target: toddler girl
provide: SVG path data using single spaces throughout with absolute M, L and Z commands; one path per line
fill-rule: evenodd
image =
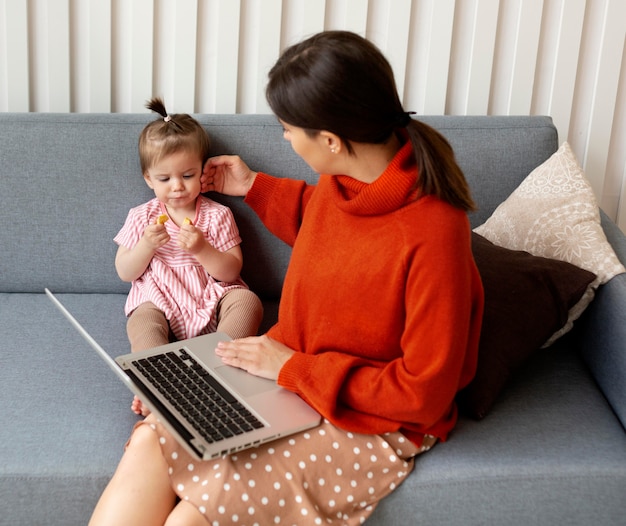
M 230 209 L 202 195 L 200 178 L 204 164 L 209 155 L 209 137 L 201 124 L 187 114 L 168 114 L 161 99 L 154 98 L 146 106 L 163 117 L 146 125 L 139 138 L 139 154 L 142 173 L 147 185 L 154 191 L 156 198 L 130 210 L 124 225 L 114 240 L 119 246 L 115 261 L 116 270 L 121 279 L 133 283 L 124 309 L 128 318 L 127 330 L 132 352 L 162 345 L 174 340 L 181 340 L 220 330 L 235 339 L 256 334 L 262 318 L 262 305 L 256 295 L 250 291 L 240 277 L 242 265 L 241 239 Z M 132 408 L 137 414 L 147 414 L 140 402 L 135 398 Z

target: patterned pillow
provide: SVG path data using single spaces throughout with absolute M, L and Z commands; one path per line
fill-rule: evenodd
M 514 250 L 524 250 L 534 255 L 568 262 L 596 274 L 597 278 L 590 284 L 580 301 L 571 308 L 566 325 L 549 338 L 544 346 L 548 346 L 571 329 L 574 322 L 594 298 L 596 288 L 626 270 L 617 258 L 601 227 L 598 206 L 593 191 L 568 143 L 566 141 L 548 160 L 531 172 L 509 198 L 499 206 L 485 223 L 474 230 L 497 245 Z

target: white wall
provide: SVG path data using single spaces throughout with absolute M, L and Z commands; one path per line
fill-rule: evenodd
M 325 29 L 349 29 L 371 38 L 384 51 L 394 68 L 406 110 L 427 114 L 547 114 L 553 116 L 562 140 L 569 140 L 584 167 L 602 207 L 626 230 L 626 0 L 0 0 L 0 111 L 35 112 L 143 112 L 145 99 L 157 94 L 164 97 L 169 108 L 176 112 L 245 113 L 268 112 L 263 93 L 267 71 L 284 47 L 312 33 Z

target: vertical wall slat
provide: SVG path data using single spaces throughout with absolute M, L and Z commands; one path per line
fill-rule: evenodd
M 165 98 L 166 108 L 171 108 L 173 112 L 188 113 L 193 111 L 195 96 L 196 54 L 197 0 L 157 0 L 155 13 L 158 39 L 156 41 L 154 61 L 154 81 L 153 92 L 144 94 L 146 99 L 153 95 L 159 95 Z
M 614 115 L 611 142 L 609 149 L 607 172 L 607 180 L 612 180 L 617 193 L 615 206 L 617 210 L 616 219 L 621 230 L 626 232 L 626 120 L 626 38 L 623 47 L 622 56 L 621 73 L 617 93 L 618 93 Z
M 29 13 L 31 20 L 31 71 L 31 105 L 34 111 L 55 112 L 70 112 L 70 59 L 69 42 L 69 0 L 38 0 L 31 3 L 33 10 Z
M 72 111 L 79 112 L 111 112 L 111 90 L 112 86 L 111 73 L 111 0 L 90 0 L 85 2 L 76 2 L 72 4 L 73 10 L 70 14 L 72 43 L 71 44 L 72 60 L 71 75 Z
M 455 15 L 455 36 L 453 43 L 451 62 L 451 74 L 448 87 L 451 96 L 446 107 L 446 111 L 451 114 L 487 114 L 490 94 L 499 7 L 499 0 L 466 0 L 458 3 Z
M 264 90 L 267 79 L 267 74 L 280 52 L 280 44 L 282 9 L 282 2 L 278 0 L 242 0 L 242 23 L 241 36 L 242 44 L 240 50 L 239 73 L 240 77 L 238 99 L 238 112 L 245 113 L 269 113 L 270 111 L 264 96 Z
M 0 0 L 0 89 L 2 93 L 0 97 L 0 110 L 5 111 L 25 112 L 29 110 L 29 60 L 27 0 Z
M 552 116 L 562 141 L 568 134 L 578 67 L 578 60 L 581 43 L 586 0 L 553 0 L 546 3 L 541 31 L 542 37 L 540 42 L 538 63 L 535 75 L 535 90 L 531 113 L 548 115 Z
M 407 43 L 409 39 L 409 33 L 411 17 L 411 0 L 380 0 L 373 3 L 368 13 L 367 37 L 381 48 L 385 50 L 385 54 L 393 69 L 400 98 L 403 99 L 408 50 Z
M 123 0 L 116 0 L 114 12 L 117 16 L 114 35 L 114 87 L 117 95 L 114 101 L 114 111 L 127 112 L 145 112 L 145 100 L 153 94 L 153 64 L 154 6 L 152 0 L 134 0 L 130 2 Z
M 364 36 L 366 31 L 367 25 L 368 12 L 370 0 L 334 0 L 326 4 L 325 29 L 332 30 L 339 29 L 351 31 Z
M 210 113 L 235 113 L 237 109 L 238 73 L 238 66 L 240 31 L 239 25 L 241 4 L 240 0 L 213 0 L 200 2 L 199 7 L 200 22 L 198 28 L 196 92 L 196 102 L 195 111 Z
M 536 0 L 532 2 L 521 0 L 510 0 L 500 4 L 500 18 L 495 53 L 492 92 L 488 113 L 493 114 L 529 114 L 531 106 L 534 86 L 534 78 L 540 34 L 540 25 L 543 9 L 543 0 Z
M 291 0 L 283 3 L 282 19 L 281 48 L 284 48 L 320 31 L 324 30 L 326 4 L 325 0 Z
M 408 57 L 404 93 L 404 104 L 407 110 L 415 111 L 419 114 L 443 114 L 445 110 L 449 69 L 449 59 L 451 48 L 454 16 L 455 0 L 425 0 L 419 2 L 414 6 L 411 18 Z
M 622 0 L 608 0 L 602 23 L 597 66 L 593 71 L 594 78 L 591 109 L 584 156 L 584 165 L 586 173 L 599 199 L 601 206 L 610 206 L 612 216 L 616 212 L 614 204 L 610 203 L 610 196 L 616 194 L 616 190 L 610 190 L 608 195 L 605 191 L 605 180 L 608 152 L 611 136 L 613 117 L 616 102 L 625 37 L 626 5 Z

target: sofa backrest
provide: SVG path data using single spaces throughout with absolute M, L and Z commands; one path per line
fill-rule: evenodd
M 154 116 L 149 114 L 17 114 L 0 113 L 0 248 L 0 292 L 41 292 L 45 286 L 59 292 L 125 293 L 129 287 L 116 276 L 113 262 L 116 248 L 112 240 L 122 225 L 128 210 L 154 196 L 141 177 L 137 154 L 137 142 L 140 131 Z M 557 131 L 548 117 L 466 117 L 440 116 L 421 119 L 437 128 L 450 140 L 480 208 L 471 218 L 474 227 L 484 221 L 501 201 L 509 195 L 532 169 L 549 157 L 557 148 Z M 285 177 L 303 178 L 314 184 L 317 177 L 282 138 L 282 127 L 272 115 L 197 115 L 212 137 L 212 154 L 239 154 L 254 169 Z M 290 252 L 288 247 L 269 234 L 241 199 L 211 195 L 233 208 L 243 240 L 244 262 L 243 277 L 258 294 L 267 299 L 279 296 Z

